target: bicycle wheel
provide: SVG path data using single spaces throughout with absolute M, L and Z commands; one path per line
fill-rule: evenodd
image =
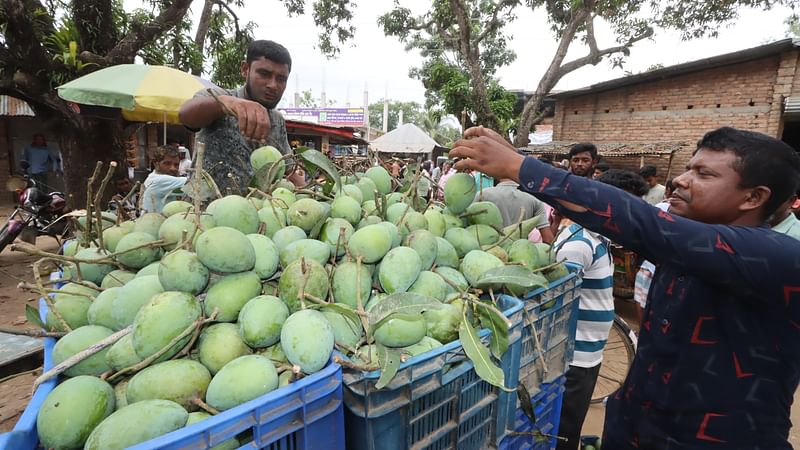
M 634 357 L 636 350 L 637 337 L 628 324 L 620 316 L 616 315 L 603 353 L 603 360 L 590 403 L 601 403 L 608 397 L 616 392 L 623 384 Z

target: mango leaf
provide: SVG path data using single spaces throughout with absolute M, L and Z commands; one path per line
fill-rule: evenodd
M 341 187 L 341 178 L 337 169 L 329 159 L 323 154 L 316 150 L 302 147 L 295 150 L 300 158 L 304 161 L 309 174 L 317 168 L 323 171 L 328 179 L 334 181 L 337 192 Z
M 504 380 L 504 374 L 501 368 L 492 363 L 488 348 L 484 347 L 478 336 L 477 332 L 468 321 L 466 315 L 465 311 L 462 316 L 462 320 L 459 327 L 459 336 L 466 354 L 474 364 L 475 370 L 480 378 L 494 386 L 505 389 Z
M 40 317 L 39 310 L 34 307 L 30 305 L 26 304 L 25 307 L 25 315 L 28 322 L 33 325 L 39 328 L 46 330 L 48 329 Z
M 401 355 L 399 350 L 385 347 L 379 344 L 376 344 L 377 348 L 378 361 L 382 372 L 380 377 L 375 386 L 376 389 L 381 389 L 387 385 L 393 379 L 396 374 L 401 362 Z
M 536 417 L 532 402 L 531 397 L 527 389 L 522 382 L 518 384 L 517 391 L 517 396 L 519 400 L 520 407 L 532 424 L 536 424 Z
M 412 293 L 403 292 L 389 295 L 378 303 L 369 313 L 369 323 L 371 331 L 376 329 L 391 317 L 398 317 L 407 315 L 414 316 L 428 310 L 442 308 L 442 303 L 434 298 Z
M 194 199 L 199 196 L 198 200 L 202 202 L 206 201 L 214 197 L 215 193 L 212 186 L 202 176 L 193 176 L 182 186 L 181 191 L 187 195 L 190 199 Z
M 322 187 L 322 193 L 327 196 L 331 195 L 331 194 L 337 186 L 335 182 L 331 180 L 327 179 L 326 178 L 326 182 Z
M 285 160 L 279 160 L 266 164 L 258 169 L 255 174 L 251 183 L 254 187 L 263 191 L 269 191 L 273 183 L 278 179 L 284 176 L 284 174 L 280 173 L 280 165 L 285 167 L 286 163 Z
M 345 316 L 348 320 L 359 324 L 360 322 L 359 316 L 352 309 L 342 305 L 333 303 L 327 304 L 317 304 L 313 305 L 308 309 L 316 309 L 320 311 L 330 311 Z
M 481 326 L 491 331 L 490 346 L 491 354 L 499 360 L 508 348 L 509 343 L 508 332 L 509 334 L 508 323 L 503 315 L 498 315 L 498 311 L 493 308 L 484 308 L 479 305 L 478 310 Z
M 505 285 L 513 285 L 528 289 L 539 288 L 545 288 L 549 285 L 547 279 L 542 275 L 534 272 L 530 269 L 524 266 L 514 265 L 510 265 L 495 268 L 488 270 L 481 275 L 477 282 L 477 287 L 500 284 Z

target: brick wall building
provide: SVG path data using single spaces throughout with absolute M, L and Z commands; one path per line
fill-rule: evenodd
M 661 168 L 660 175 L 664 176 L 669 157 L 644 156 L 636 148 L 644 143 L 684 143 L 674 155 L 673 174 L 680 173 L 694 150 L 694 144 L 705 132 L 723 126 L 731 126 L 765 133 L 785 140 L 800 150 L 800 107 L 796 112 L 786 107 L 793 96 L 800 97 L 800 42 L 787 39 L 762 46 L 600 83 L 586 88 L 555 94 L 554 141 L 569 142 L 621 143 L 634 154 L 627 158 L 619 154 L 607 161 L 614 167 L 635 168 L 642 164 L 655 164 Z

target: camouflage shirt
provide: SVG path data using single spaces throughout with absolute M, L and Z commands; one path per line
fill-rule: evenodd
M 237 118 L 230 116 L 224 116 L 199 131 L 199 139 L 205 143 L 205 154 L 203 166 L 215 181 L 223 195 L 227 194 L 228 188 L 232 194 L 246 194 L 254 172 L 250 164 L 250 153 L 259 147 L 259 143 L 245 138 L 240 132 Z M 287 136 L 285 121 L 281 113 L 271 108 L 268 112 L 271 127 L 267 140 L 267 144 L 276 147 L 283 155 L 291 152 Z M 227 95 L 247 99 L 245 88 L 241 86 L 239 89 L 219 91 L 219 95 Z M 204 90 L 197 93 L 196 96 L 210 96 L 208 92 Z

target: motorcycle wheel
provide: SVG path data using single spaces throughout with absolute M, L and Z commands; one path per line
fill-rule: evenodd
M 7 222 L 0 230 L 0 252 L 2 252 L 5 248 L 7 246 L 13 242 L 22 230 L 25 227 L 20 227 L 15 231 L 9 229 L 9 225 Z

